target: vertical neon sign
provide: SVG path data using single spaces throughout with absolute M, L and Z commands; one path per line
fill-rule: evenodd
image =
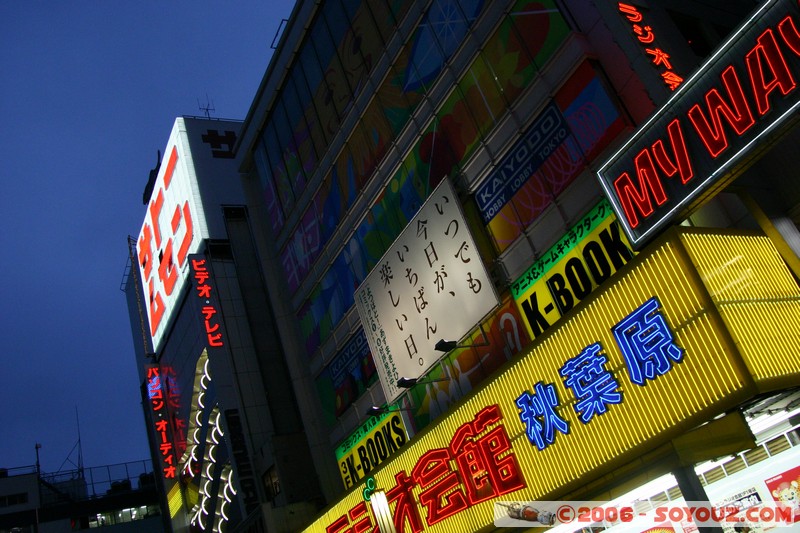
M 662 79 L 669 89 L 673 91 L 683 82 L 683 78 L 674 72 L 670 59 L 670 55 L 657 45 L 656 38 L 651 26 L 644 24 L 644 17 L 635 6 L 619 2 L 618 7 L 619 11 L 623 14 L 632 25 L 632 29 L 637 39 L 643 46 L 646 54 L 650 56 L 650 61 L 657 67 L 665 69 L 661 74 Z
M 176 467 L 177 461 L 176 450 L 174 446 L 168 406 L 169 392 L 165 393 L 165 385 L 160 367 L 156 365 L 146 365 L 146 382 L 148 398 L 153 416 L 153 427 L 159 451 L 160 464 L 162 473 L 165 479 L 174 479 L 176 475 Z

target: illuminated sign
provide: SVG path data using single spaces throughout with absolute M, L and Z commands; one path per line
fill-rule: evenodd
M 800 96 L 797 86 L 797 77 L 800 73 L 800 35 L 796 20 L 800 10 L 796 1 L 774 0 L 762 5 L 755 13 L 703 66 L 699 71 L 677 89 L 670 100 L 648 120 L 598 172 L 600 182 L 620 220 L 630 241 L 637 249 L 673 220 L 687 214 L 707 197 L 728 183 L 785 131 L 795 118 Z
M 194 254 L 189 257 L 191 279 L 193 288 L 192 292 L 207 346 L 205 354 L 214 353 L 213 349 L 224 347 L 226 342 L 223 332 L 223 318 L 216 289 L 213 283 L 214 279 L 207 258 L 202 254 Z M 251 512 L 259 505 L 254 471 L 247 450 L 243 426 L 238 410 L 228 409 L 223 412 L 228 432 L 227 436 L 236 469 L 238 487 L 247 512 Z M 208 363 L 207 358 L 203 363 L 204 373 L 210 381 L 206 367 Z M 216 419 L 215 427 L 222 436 L 220 422 Z M 205 393 L 205 386 L 201 382 L 201 388 Z M 211 480 L 206 471 L 203 473 Z M 203 405 L 198 398 L 198 404 Z M 229 481 L 234 481 L 230 476 Z
M 612 328 L 617 345 L 623 354 L 631 383 L 643 386 L 646 380 L 652 380 L 670 370 L 673 362 L 681 362 L 684 351 L 675 344 L 673 335 L 660 312 L 658 299 L 653 296 Z M 607 366 L 608 360 L 599 341 L 587 346 L 576 356 L 566 361 L 559 371 L 567 388 L 571 390 L 575 402 L 573 407 L 580 421 L 586 425 L 594 416 L 607 412 L 608 405 L 622 403 L 622 393 L 618 382 Z M 569 423 L 556 412 L 560 404 L 554 385 L 538 382 L 533 386 L 534 392 L 525 391 L 515 400 L 528 440 L 541 451 L 554 442 L 557 432 L 569 434 Z
M 148 206 L 148 216 L 139 235 L 137 250 L 144 288 L 148 303 L 147 308 L 151 331 L 155 346 L 163 333 L 166 310 L 172 306 L 179 295 L 183 277 L 180 272 L 186 265 L 189 252 L 199 247 L 200 237 L 194 231 L 194 222 L 198 217 L 190 202 L 191 196 L 186 194 L 178 184 L 181 179 L 174 175 L 178 162 L 178 149 L 174 144 L 169 152 L 169 158 Z
M 407 433 L 400 413 L 392 412 L 377 416 L 371 417 L 337 448 L 336 454 L 341 476 L 346 488 L 350 488 L 357 484 L 366 476 L 379 465 L 387 461 L 407 440 Z
M 167 162 L 160 169 L 147 210 L 147 214 L 137 241 L 138 261 L 145 295 L 147 303 L 146 307 L 154 349 L 158 349 L 169 319 L 169 312 L 177 302 L 185 282 L 189 254 L 198 251 L 204 236 L 199 224 L 204 216 L 202 205 L 197 201 L 196 180 L 187 148 L 180 142 L 178 129 L 176 124 L 167 147 Z
M 656 42 L 656 37 L 651 26 L 645 23 L 643 15 L 639 12 L 636 6 L 620 2 L 618 5 L 619 12 L 623 14 L 632 25 L 632 29 L 637 39 L 642 45 L 652 64 L 664 70 L 661 74 L 662 79 L 669 89 L 674 91 L 683 81 L 683 78 L 675 73 L 672 69 L 672 65 L 670 61 L 670 55 L 660 48 Z
M 210 280 L 211 275 L 206 265 L 207 261 L 205 257 L 201 255 L 194 255 L 190 257 L 191 271 L 191 275 L 195 291 L 194 295 L 199 301 L 199 308 L 206 339 L 209 347 L 221 347 L 224 345 L 223 334 L 221 326 L 221 315 L 217 317 L 219 307 L 217 301 L 216 295 Z
M 797 383 L 796 344 L 785 340 L 787 328 L 800 331 L 800 290 L 768 239 L 762 236 L 719 235 L 675 228 L 664 239 L 632 260 L 633 267 L 588 299 L 557 327 L 533 342 L 530 352 L 515 359 L 423 433 L 406 443 L 393 459 L 371 471 L 375 490 L 384 490 L 398 533 L 470 531 L 491 527 L 497 499 L 531 501 L 557 498 L 649 453 L 662 448 L 663 444 L 766 390 L 773 376 L 756 377 L 773 361 L 782 369 L 784 382 Z M 362 485 L 356 485 L 304 531 L 313 533 L 371 530 L 378 521 L 364 499 Z
M 613 274 L 629 261 L 633 254 L 607 201 L 601 201 L 578 222 L 537 261 L 511 285 L 511 292 L 521 312 L 528 331 L 532 338 L 539 336 Z
M 201 251 L 203 240 L 211 238 L 227 238 L 221 211 L 212 208 L 224 204 L 238 205 L 244 202 L 235 159 L 231 150 L 239 127 L 239 123 L 178 117 L 175 122 L 165 150 L 165 161 L 160 165 L 147 206 L 145 217 L 137 239 L 137 260 L 142 282 L 147 314 L 154 351 L 159 351 L 189 277 L 188 255 Z M 225 128 L 222 134 L 216 129 L 209 129 L 209 125 Z
M 176 479 L 178 455 L 174 445 L 168 405 L 168 395 L 161 371 L 158 365 L 146 365 L 146 387 L 151 410 L 153 415 L 153 428 L 159 455 L 162 475 L 164 479 Z
M 483 220 L 488 224 L 491 220 L 512 198 L 552 153 L 556 151 L 569 134 L 568 124 L 555 104 L 550 103 L 497 165 L 496 170 L 489 175 L 475 193 L 475 198 Z
M 431 449 L 417 457 L 414 465 L 409 472 L 402 470 L 394 476 L 394 486 L 385 492 L 389 504 L 395 504 L 394 515 L 395 526 L 398 532 L 406 531 L 405 526 L 407 520 L 410 525 L 410 530 L 416 533 L 423 530 L 422 519 L 429 526 L 436 524 L 478 503 L 510 493 L 526 486 L 497 405 L 491 405 L 474 414 L 473 420 L 465 422 L 452 433 L 448 443 L 441 447 Z M 325 529 L 326 533 L 336 533 L 353 530 L 362 531 L 375 526 L 373 517 L 367 513 L 366 503 L 362 500 L 345 513 L 338 517 Z M 421 490 L 417 498 L 411 491 L 417 487 Z
M 387 402 L 394 402 L 405 390 L 397 386 L 399 377 L 418 378 L 430 369 L 440 358 L 433 346 L 441 339 L 458 340 L 476 326 L 498 303 L 498 298 L 461 211 L 459 201 L 446 178 L 437 188 L 356 291 L 354 298 L 361 322 L 373 355 Z

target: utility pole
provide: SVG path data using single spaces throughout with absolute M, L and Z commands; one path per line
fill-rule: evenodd
M 34 529 L 35 533 L 39 533 L 39 509 L 41 506 L 41 473 L 40 464 L 39 451 L 42 447 L 40 443 L 35 443 L 36 461 L 37 485 L 38 499 L 35 511 L 35 527 Z

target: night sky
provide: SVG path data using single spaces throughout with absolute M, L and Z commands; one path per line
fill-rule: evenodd
M 273 52 L 271 45 L 282 19 L 290 16 L 293 0 L 250 0 L 227 3 L 205 1 L 81 1 L 71 2 L 3 2 L 0 6 L 0 96 L 2 179 L 3 191 L 0 201 L 0 311 L 2 342 L 0 389 L 0 469 L 35 465 L 37 442 L 43 471 L 50 473 L 77 467 L 79 434 L 84 466 L 91 467 L 149 459 L 132 343 L 142 340 L 132 336 L 124 293 L 120 289 L 128 257 L 127 236 L 137 236 L 145 214 L 142 195 L 149 172 L 164 149 L 176 116 L 205 114 L 200 107 L 212 107 L 211 118 L 244 119 Z

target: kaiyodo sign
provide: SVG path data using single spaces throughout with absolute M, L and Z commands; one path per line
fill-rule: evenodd
M 569 134 L 568 124 L 555 104 L 550 104 L 539 115 L 524 134 L 514 145 L 476 191 L 475 198 L 484 222 L 488 223 L 511 199 L 522 187 L 530 177 L 561 144 Z

